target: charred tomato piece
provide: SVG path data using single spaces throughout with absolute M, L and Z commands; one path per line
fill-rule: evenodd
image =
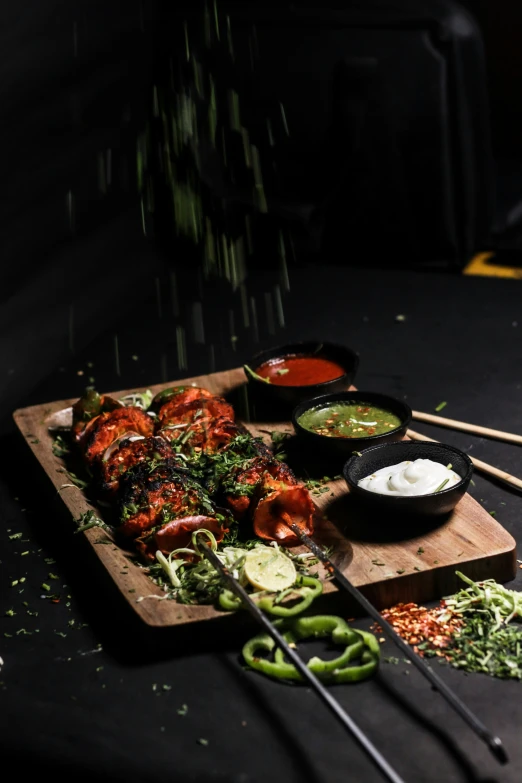
M 136 539 L 135 543 L 138 549 L 145 558 L 151 560 L 155 559 L 155 552 L 159 550 L 166 555 L 181 547 L 190 547 L 192 543 L 192 535 L 196 530 L 205 529 L 213 533 L 217 543 L 220 543 L 228 530 L 225 517 L 219 513 L 214 516 L 200 514 L 191 516 L 185 516 L 171 521 L 161 527 L 146 533 Z
M 308 491 L 304 485 L 296 484 L 288 484 L 284 482 L 266 478 L 263 483 L 261 496 L 253 510 L 252 517 L 254 533 L 260 538 L 285 544 L 298 543 L 299 539 L 288 525 L 295 524 L 306 535 L 313 535 L 313 518 L 315 507 Z

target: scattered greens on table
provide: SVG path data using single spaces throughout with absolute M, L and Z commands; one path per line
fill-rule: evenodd
M 452 596 L 445 599 L 445 604 L 448 608 L 461 614 L 464 624 L 455 636 L 451 645 L 445 652 L 446 659 L 453 666 L 468 672 L 482 672 L 495 677 L 503 678 L 522 679 L 522 627 L 519 623 L 522 619 L 522 593 L 505 588 L 492 579 L 476 583 L 459 572 L 455 572 L 468 586 Z

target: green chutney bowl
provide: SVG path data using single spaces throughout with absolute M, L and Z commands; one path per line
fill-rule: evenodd
M 341 460 L 345 461 L 354 454 L 377 444 L 399 441 L 403 439 L 412 419 L 412 409 L 403 401 L 381 393 L 357 390 L 340 392 L 320 396 L 303 401 L 294 408 L 291 419 L 295 432 L 306 449 L 321 454 L 336 461 Z M 316 409 L 327 407 L 336 403 L 353 404 L 374 406 L 394 414 L 400 421 L 399 425 L 381 434 L 348 437 L 344 436 L 320 434 L 304 427 L 301 420 L 304 414 Z

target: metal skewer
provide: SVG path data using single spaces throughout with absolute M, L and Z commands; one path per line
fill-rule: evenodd
M 392 639 L 402 652 L 466 722 L 472 729 L 488 746 L 492 753 L 500 763 L 505 764 L 509 759 L 507 753 L 500 738 L 492 733 L 470 710 L 456 695 L 451 689 L 400 636 L 389 622 L 383 618 L 379 612 L 361 592 L 356 588 L 332 562 L 321 548 L 310 537 L 303 533 L 294 522 L 284 520 L 304 545 L 308 547 L 313 553 L 325 566 L 341 587 L 346 590 L 373 619 L 377 622 L 384 632 Z
M 300 657 L 289 645 L 280 633 L 258 607 L 246 591 L 221 562 L 209 545 L 201 545 L 201 550 L 231 589 L 241 600 L 247 610 L 271 637 L 278 646 L 292 662 L 305 680 L 311 685 L 318 695 L 326 704 L 339 720 L 350 732 L 376 765 L 391 783 L 406 783 L 395 771 L 337 701 L 310 670 Z

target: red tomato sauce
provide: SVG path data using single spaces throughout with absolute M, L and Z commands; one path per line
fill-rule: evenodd
M 269 379 L 274 385 L 293 386 L 306 386 L 325 382 L 336 379 L 345 374 L 344 368 L 335 362 L 320 356 L 288 356 L 269 360 L 258 367 L 255 371 L 259 376 Z

